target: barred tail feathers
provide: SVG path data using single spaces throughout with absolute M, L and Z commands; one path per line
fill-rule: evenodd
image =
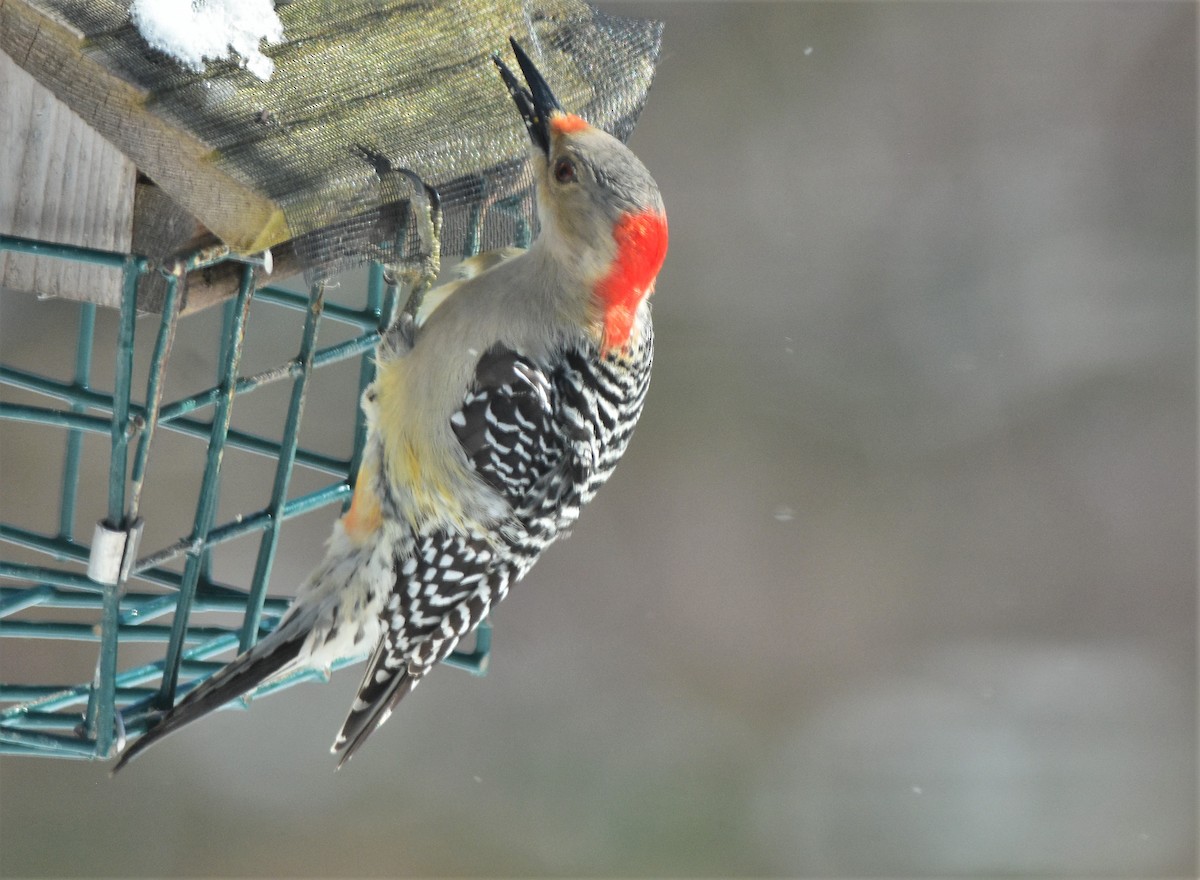
M 421 678 L 410 674 L 405 664 L 395 669 L 387 664 L 392 654 L 386 637 L 381 639 L 368 664 L 368 668 L 354 702 L 330 751 L 341 756 L 337 765 L 339 770 L 350 760 L 371 734 L 387 720 L 400 700 L 414 689 Z

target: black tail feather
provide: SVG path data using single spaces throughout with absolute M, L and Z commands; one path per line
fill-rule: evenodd
M 240 655 L 185 697 L 174 707 L 165 714 L 162 720 L 124 751 L 111 772 L 115 774 L 149 747 L 163 738 L 252 690 L 282 670 L 298 656 L 308 634 L 307 627 L 288 627 L 274 633 L 246 652 Z
M 336 753 L 340 753 L 337 769 L 341 769 L 354 755 L 366 741 L 368 737 L 386 721 L 395 707 L 416 685 L 420 680 L 401 670 L 394 677 L 385 691 L 372 703 L 361 709 L 353 709 L 347 718 L 332 750 Z
M 359 688 L 357 697 L 331 749 L 336 754 L 340 754 L 338 770 L 346 764 L 374 731 L 385 722 L 399 701 L 413 689 L 420 679 L 409 674 L 406 668 L 389 669 L 386 663 L 389 651 L 386 638 L 381 639 L 367 665 L 367 671 Z

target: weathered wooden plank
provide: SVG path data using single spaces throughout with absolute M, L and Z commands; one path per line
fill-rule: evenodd
M 200 74 L 151 49 L 129 21 L 125 0 L 0 0 L 0 46 L 134 161 L 138 168 L 236 252 L 248 254 L 339 223 L 334 252 L 369 253 L 370 211 L 380 208 L 375 172 L 358 158 L 354 145 L 366 145 L 440 188 L 452 240 L 442 241 L 445 255 L 510 243 L 513 225 L 507 215 L 481 211 L 495 194 L 492 186 L 529 188 L 527 138 L 489 59 L 495 53 L 507 53 L 510 35 L 538 49 L 538 62 L 562 101 L 595 124 L 626 135 L 635 120 L 653 72 L 661 31 L 659 24 L 606 16 L 578 0 L 339 0 L 300 0 L 278 5 L 286 39 L 268 48 L 276 73 L 264 83 L 229 60 L 213 62 Z
M 127 251 L 131 245 L 135 168 L 131 162 L 4 53 L 0 52 L 0 152 L 5 170 L 0 175 L 0 231 L 18 236 L 117 251 Z M 120 271 L 52 258 L 0 252 L 0 286 L 14 291 L 115 305 L 120 301 Z
M 41 13 L 23 0 L 0 0 L 0 50 L 8 53 L 21 66 L 36 73 L 38 79 L 102 135 L 119 144 L 129 159 L 182 204 L 197 212 L 198 219 L 217 232 L 230 247 L 239 252 L 252 253 L 290 237 L 280 209 L 273 201 L 213 164 L 211 147 L 147 109 L 148 94 L 113 72 L 85 52 L 80 33 Z
M 133 251 L 161 264 L 169 264 L 176 258 L 182 259 L 203 248 L 218 245 L 221 241 L 157 186 L 145 182 L 137 184 L 134 213 Z M 233 261 L 190 272 L 184 283 L 180 308 L 181 314 L 188 314 L 208 307 L 236 295 L 241 279 L 242 265 Z M 256 286 L 300 273 L 301 267 L 289 242 L 271 249 L 274 267 L 270 276 L 261 268 L 255 270 Z M 139 283 L 139 309 L 155 312 L 161 311 L 166 289 L 166 279 L 159 273 L 150 273 Z

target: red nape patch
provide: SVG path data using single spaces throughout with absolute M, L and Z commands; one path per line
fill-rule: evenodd
M 617 253 L 611 269 L 596 285 L 595 291 L 604 311 L 604 334 L 603 347 L 606 351 L 624 346 L 628 342 L 638 307 L 653 289 L 654 281 L 666 255 L 668 244 L 668 229 L 666 216 L 652 211 L 645 211 L 635 214 L 624 214 L 616 224 L 612 233 L 617 245 Z
M 589 124 L 579 116 L 573 114 L 559 113 L 555 113 L 550 118 L 549 123 L 551 130 L 556 134 L 564 134 L 576 132 L 589 128 Z

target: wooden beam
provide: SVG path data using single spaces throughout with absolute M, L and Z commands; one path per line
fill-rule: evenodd
M 102 135 L 117 144 L 133 163 L 190 210 L 238 253 L 255 253 L 290 237 L 280 207 L 250 185 L 214 165 L 213 149 L 182 127 L 172 124 L 147 108 L 149 94 L 123 79 L 86 52 L 81 33 L 47 16 L 24 0 L 0 0 L 0 50 L 7 53 Z
M 130 161 L 4 53 L 0 52 L 0 183 L 0 232 L 52 242 L 125 252 L 130 249 L 136 168 Z M 120 300 L 121 271 L 61 259 L 4 252 L 0 254 L 0 286 L 10 290 L 116 306 Z
M 134 216 L 133 251 L 161 265 L 169 265 L 177 259 L 184 260 L 196 251 L 221 244 L 220 240 L 153 183 L 142 182 L 137 185 Z M 241 280 L 242 263 L 226 262 L 188 273 L 182 293 L 181 314 L 187 314 L 207 308 L 235 295 Z M 261 269 L 255 269 L 255 286 L 271 283 L 301 272 L 302 268 L 290 243 L 284 243 L 271 249 L 273 268 L 271 276 Z M 161 274 L 154 272 L 143 277 L 138 293 L 139 309 L 160 312 L 167 282 Z

